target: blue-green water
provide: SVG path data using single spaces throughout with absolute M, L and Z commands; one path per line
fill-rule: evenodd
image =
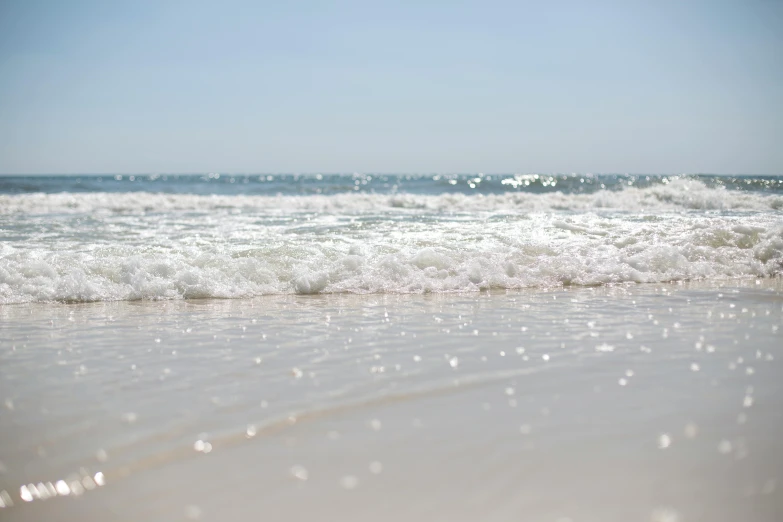
M 18 176 L 0 177 L 0 194 L 16 194 L 36 192 L 52 193 L 65 192 L 149 192 L 169 194 L 270 195 L 292 195 L 337 194 L 349 192 L 387 193 L 406 193 L 428 195 L 447 193 L 472 194 L 500 194 L 510 192 L 543 193 L 559 192 L 569 194 L 591 193 L 602 190 L 618 190 L 628 186 L 643 188 L 667 183 L 679 179 L 697 180 L 712 188 L 723 187 L 734 190 L 782 193 L 783 189 L 783 176 L 651 175 L 607 174 L 350 174 L 211 174 L 161 174 Z

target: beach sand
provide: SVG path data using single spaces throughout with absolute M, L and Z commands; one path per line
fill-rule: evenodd
M 720 521 L 773 522 L 783 520 L 783 281 L 777 278 L 704 283 L 652 284 L 453 294 L 269 296 L 251 299 L 7 305 L 0 307 L 0 485 L 3 521 L 68 520 L 206 520 L 602 521 Z

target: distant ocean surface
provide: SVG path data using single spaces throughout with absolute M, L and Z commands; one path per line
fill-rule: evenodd
M 292 175 L 206 175 L 0 176 L 0 304 L 35 302 L 81 302 L 207 298 L 244 298 L 272 294 L 352 293 L 356 294 L 477 292 L 492 289 L 515 289 L 694 280 L 717 281 L 741 278 L 768 278 L 783 275 L 783 176 L 497 175 Z

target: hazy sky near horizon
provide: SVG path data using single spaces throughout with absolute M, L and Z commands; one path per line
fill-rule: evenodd
M 358 2 L 167 1 L 0 0 L 0 173 L 253 172 L 632 172 L 783 173 L 783 2 L 778 0 L 606 1 L 424 1 Z

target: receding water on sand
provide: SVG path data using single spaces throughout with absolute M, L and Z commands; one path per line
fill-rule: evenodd
M 68 304 L 30 303 L 0 307 L 0 397 L 4 402 L 0 419 L 0 497 L 3 520 L 308 520 L 372 520 L 773 521 L 782 520 L 783 406 L 782 350 L 783 284 L 775 278 L 702 283 L 632 285 L 452 294 L 271 296 L 240 300 L 147 301 Z

